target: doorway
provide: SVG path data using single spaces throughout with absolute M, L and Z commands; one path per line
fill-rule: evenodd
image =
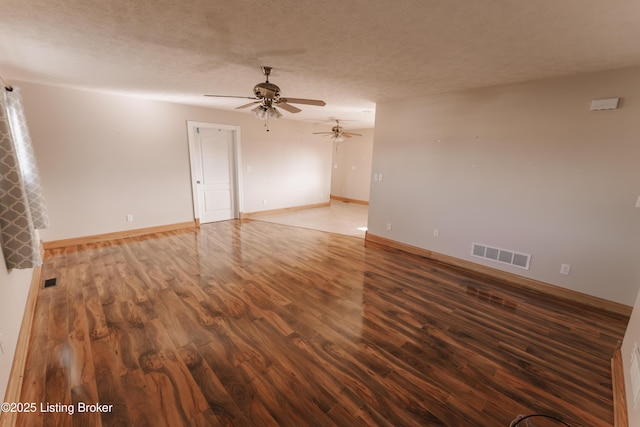
M 194 210 L 194 216 L 201 224 L 238 218 L 242 202 L 239 181 L 240 147 L 240 129 L 236 126 L 223 125 L 208 123 L 187 121 Z

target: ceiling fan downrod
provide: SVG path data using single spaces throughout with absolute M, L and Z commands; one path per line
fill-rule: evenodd
M 266 66 L 262 66 L 261 69 L 266 78 L 266 83 L 269 83 L 269 77 L 271 73 L 272 67 Z

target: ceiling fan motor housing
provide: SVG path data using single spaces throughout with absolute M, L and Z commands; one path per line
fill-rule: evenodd
M 255 86 L 253 90 L 255 95 L 259 100 L 264 98 L 273 100 L 280 97 L 280 89 L 277 85 L 267 82 L 262 82 L 264 83 L 259 83 Z

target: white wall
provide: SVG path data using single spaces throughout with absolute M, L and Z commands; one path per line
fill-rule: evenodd
M 312 133 L 314 129 L 312 124 L 287 120 L 270 123 L 270 132 L 266 133 L 261 122 L 249 115 L 247 119 L 250 125 L 242 128 L 242 150 L 244 189 L 245 195 L 244 212 L 253 212 L 328 202 L 330 196 L 331 174 L 331 146 L 316 139 Z M 247 171 L 250 165 L 251 172 Z
M 333 168 L 331 184 L 331 194 L 335 196 L 342 197 L 354 200 L 369 201 L 369 197 L 371 181 L 371 173 L 374 129 L 349 130 L 363 135 L 361 136 L 356 136 L 339 143 L 333 143 Z
M 33 269 L 15 270 L 7 271 L 4 258 L 0 250 L 0 331 L 3 348 L 3 352 L 0 352 L 0 396 L 4 396 L 8 382 L 24 312 L 29 289 L 33 273 Z
M 325 202 L 329 200 L 331 164 L 331 147 L 320 143 L 311 135 L 315 128 L 310 124 L 283 119 L 271 123 L 271 132 L 266 132 L 262 122 L 248 114 L 146 100 L 131 97 L 33 84 L 24 82 L 15 84 L 21 87 L 25 109 L 39 165 L 50 216 L 51 228 L 41 231 L 42 240 L 48 241 L 191 221 L 194 217 L 192 201 L 186 120 L 241 126 L 241 134 L 244 211 L 251 212 Z M 134 215 L 134 222 L 125 222 L 128 212 Z
M 640 346 L 640 293 L 636 300 L 633 310 L 622 345 L 621 350 L 625 382 L 627 404 L 627 408 L 629 417 L 629 426 L 636 426 L 640 425 L 640 403 L 635 408 L 631 377 L 631 359 L 633 348 L 636 343 Z
M 383 173 L 384 181 L 372 183 L 369 217 L 369 233 L 506 271 L 632 306 L 638 289 L 638 258 L 640 209 L 634 207 L 640 192 L 640 125 L 640 69 L 635 68 L 446 94 L 377 105 L 372 173 Z M 472 241 L 533 255 L 529 271 L 470 256 Z M 592 99 L 623 97 L 621 108 L 614 111 L 593 112 L 589 110 Z M 571 275 L 559 274 L 562 263 L 571 265 Z M 434 228 L 440 229 L 440 238 L 433 237 Z M 386 223 L 392 223 L 392 231 L 387 231 Z

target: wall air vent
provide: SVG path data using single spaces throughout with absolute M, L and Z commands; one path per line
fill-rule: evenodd
M 47 288 L 56 286 L 57 284 L 57 278 L 49 278 L 51 279 L 46 279 L 43 284 L 43 288 Z
M 509 250 L 502 249 L 479 244 L 473 242 L 471 255 L 478 257 L 493 260 L 502 263 L 511 265 L 528 270 L 530 262 L 531 255 L 516 252 Z
M 619 104 L 620 98 L 610 98 L 604 99 L 593 100 L 591 104 L 590 111 L 614 110 L 619 108 Z

